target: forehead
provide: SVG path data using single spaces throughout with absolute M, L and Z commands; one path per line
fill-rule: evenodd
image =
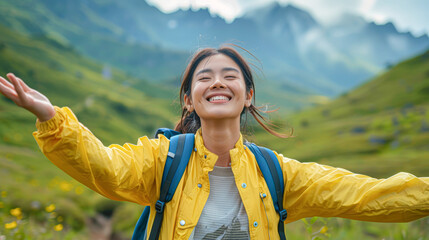
M 195 75 L 204 70 L 210 70 L 214 72 L 219 71 L 223 70 L 221 69 L 226 69 L 231 68 L 235 69 L 239 72 L 241 72 L 239 66 L 229 57 L 223 54 L 217 54 L 212 56 L 211 56 L 204 59 L 198 64 L 195 70 L 194 75 Z

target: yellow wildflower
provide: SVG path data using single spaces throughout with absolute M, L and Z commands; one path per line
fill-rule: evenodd
M 60 184 L 60 188 L 61 190 L 66 192 L 73 191 L 74 187 L 73 184 L 70 183 L 66 181 L 62 181 Z
M 62 231 L 63 229 L 63 225 L 62 224 L 58 224 L 54 226 L 54 230 L 57 231 Z
M 22 212 L 20 208 L 15 208 L 10 210 L 10 214 L 13 216 L 18 217 L 22 216 Z
M 54 204 L 51 204 L 45 208 L 46 212 L 53 212 L 55 209 L 56 208 Z
M 6 223 L 5 226 L 6 229 L 13 229 L 17 227 L 17 223 L 18 222 L 14 221 L 10 223 Z
M 65 181 L 61 181 L 63 182 L 60 182 L 60 186 L 59 186 L 62 191 L 67 192 L 71 191 L 73 189 L 73 185 Z
M 328 231 L 328 227 L 327 226 L 323 226 L 320 230 L 321 235 L 322 234 L 324 234 Z
M 7 192 L 6 191 L 2 191 L 1 193 L 1 197 L 4 198 L 7 196 Z
M 57 213 L 55 212 L 51 212 L 50 214 L 50 218 L 56 218 L 57 217 Z

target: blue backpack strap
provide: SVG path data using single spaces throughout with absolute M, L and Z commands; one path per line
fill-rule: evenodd
M 163 179 L 161 185 L 160 197 L 155 206 L 156 212 L 155 219 L 153 223 L 151 231 L 149 237 L 150 240 L 158 239 L 163 219 L 164 204 L 171 200 L 181 179 L 189 161 L 191 155 L 194 148 L 194 134 L 181 134 L 173 136 L 170 140 L 170 146 L 163 174 Z
M 146 206 L 144 209 L 144 210 L 137 223 L 133 233 L 132 238 L 131 240 L 143 240 L 146 235 L 146 231 L 148 219 L 150 214 L 150 206 Z
M 283 208 L 284 182 L 283 174 L 279 163 L 277 158 L 275 154 L 272 150 L 262 147 L 260 147 L 252 143 L 245 143 L 247 145 L 254 155 L 260 169 L 263 175 L 269 189 L 273 202 L 275 209 L 279 213 L 280 219 L 278 225 L 278 230 L 280 239 L 285 240 L 286 238 L 284 227 L 284 222 L 287 217 L 287 211 Z
M 155 206 L 157 212 L 155 218 L 150 234 L 149 239 L 158 239 L 163 217 L 164 204 L 170 201 L 174 195 L 176 189 L 182 177 L 194 148 L 194 134 L 181 134 L 178 132 L 165 128 L 161 128 L 156 132 L 155 137 L 159 134 L 162 134 L 168 138 L 170 138 L 170 144 L 166 162 L 164 168 L 161 186 L 160 197 Z M 143 240 L 147 233 L 147 224 L 150 213 L 150 208 L 148 205 L 144 210 L 136 225 L 135 229 L 133 233 L 132 240 Z
M 171 139 L 171 137 L 177 135 L 181 134 L 180 132 L 167 128 L 158 128 L 156 132 L 154 137 L 157 138 L 158 138 L 158 134 L 162 134 L 163 135 L 169 139 Z

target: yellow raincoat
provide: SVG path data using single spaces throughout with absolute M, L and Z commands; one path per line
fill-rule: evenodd
M 38 131 L 33 134 L 44 154 L 58 167 L 74 178 L 95 191 L 113 200 L 128 201 L 153 207 L 160 193 L 160 187 L 163 170 L 169 146 L 169 140 L 163 136 L 158 139 L 140 138 L 136 145 L 129 144 L 105 146 L 86 128 L 79 122 L 70 109 L 56 107 L 57 112 L 54 118 L 46 122 L 37 122 Z M 387 179 L 377 179 L 352 173 L 343 169 L 326 166 L 315 163 L 301 163 L 278 154 L 277 156 L 283 171 L 285 184 L 284 207 L 288 212 L 287 223 L 311 216 L 338 217 L 369 221 L 386 222 L 401 222 L 414 220 L 429 215 L 429 178 L 419 178 L 407 173 L 399 173 Z M 160 234 L 160 239 L 188 239 L 197 223 L 209 195 L 210 189 L 208 172 L 212 171 L 217 159 L 216 155 L 208 151 L 205 147 L 200 132 L 195 135 L 195 146 L 198 150 L 192 153 L 188 166 L 171 202 L 166 204 L 163 223 Z M 250 239 L 278 239 L 277 225 L 279 217 L 274 208 L 268 188 L 251 151 L 244 147 L 241 136 L 234 149 L 230 151 L 233 172 L 238 190 L 248 216 Z M 155 212 L 152 208 L 148 227 L 151 227 Z M 262 193 L 268 196 L 261 199 Z

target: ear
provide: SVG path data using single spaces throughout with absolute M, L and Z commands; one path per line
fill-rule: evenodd
M 252 100 L 254 92 L 253 89 L 249 89 L 251 90 L 246 93 L 247 97 L 246 95 L 245 105 L 246 107 L 250 107 L 252 103 Z
M 194 111 L 194 109 L 192 101 L 190 97 L 186 94 L 184 96 L 184 100 L 185 106 L 188 112 L 190 112 Z

